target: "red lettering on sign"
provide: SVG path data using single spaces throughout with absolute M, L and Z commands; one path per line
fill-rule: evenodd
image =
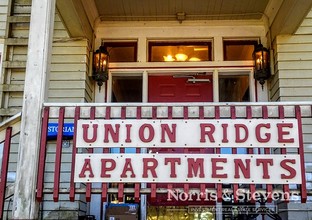
M 190 178 L 196 177 L 198 174 L 198 170 L 199 172 L 199 176 L 200 178 L 204 178 L 205 177 L 204 170 L 204 159 L 202 158 L 193 159 L 195 158 L 189 158 L 187 159 L 188 163 L 188 172 L 187 177 Z
M 121 175 L 119 176 L 122 178 L 127 178 L 127 174 L 126 174 L 129 170 L 131 173 L 130 177 L 133 178 L 137 177 L 136 176 L 133 169 L 131 161 L 131 158 L 126 158 L 125 160 L 125 164 Z
M 176 124 L 172 124 L 172 128 L 171 131 L 168 124 L 161 124 L 161 143 L 165 143 L 166 142 L 165 139 L 165 135 L 166 133 L 171 143 L 175 143 L 176 141 L 176 126 L 177 126 Z
M 234 165 L 235 173 L 234 178 L 236 178 L 236 179 L 240 178 L 239 170 L 241 170 L 242 173 L 244 177 L 245 178 L 249 179 L 250 177 L 250 159 L 245 159 L 245 163 L 241 160 L 243 159 L 234 159 Z
M 127 134 L 125 142 L 127 143 L 131 143 L 132 142 L 131 137 L 131 129 L 132 125 L 130 124 L 126 124 L 126 134 Z
M 118 143 L 119 141 L 119 130 L 120 126 L 119 124 L 115 124 L 115 131 L 113 128 L 111 124 L 105 124 L 104 127 L 104 132 L 105 134 L 104 139 L 104 143 L 109 143 L 109 133 L 110 135 L 111 136 L 114 143 Z
M 270 141 L 271 135 L 270 133 L 266 133 L 264 134 L 265 138 L 261 137 L 261 130 L 262 128 L 266 128 L 269 129 L 271 127 L 269 123 L 265 124 L 260 124 L 256 126 L 255 130 L 256 134 L 256 138 L 258 141 L 258 142 L 262 143 L 266 143 Z
M 92 125 L 93 129 L 93 135 L 91 139 L 89 139 L 88 134 L 89 124 L 82 124 L 83 132 L 83 140 L 87 143 L 91 143 L 96 141 L 97 137 L 97 132 L 98 124 L 94 124 Z
M 140 127 L 139 132 L 139 137 L 141 141 L 145 143 L 150 142 L 154 139 L 155 132 L 153 126 L 150 124 L 144 124 Z M 148 136 L 146 139 L 144 133 L 147 128 L 148 132 Z
M 111 171 L 115 169 L 116 168 L 116 164 L 115 160 L 111 159 L 101 159 L 101 177 L 106 178 L 110 178 L 111 176 L 111 174 L 107 174 L 108 171 Z M 106 165 L 110 164 L 110 166 L 108 166 Z
M 227 178 L 227 174 L 218 174 L 217 171 L 222 170 L 223 170 L 224 167 L 222 166 L 218 166 L 217 163 L 227 163 L 227 159 L 225 158 L 211 158 L 212 166 L 212 178 Z
M 171 178 L 175 178 L 177 177 L 176 170 L 176 164 L 180 165 L 181 163 L 181 158 L 165 158 L 165 165 L 169 164 L 170 162 L 170 176 Z
M 222 124 L 221 127 L 222 125 L 223 132 L 223 136 L 222 143 L 228 143 L 229 141 L 227 137 L 227 132 L 228 124 Z
M 278 134 L 278 142 L 281 143 L 294 143 L 294 138 L 288 138 L 288 139 L 283 136 L 285 136 L 290 134 L 290 132 L 289 131 L 285 131 L 284 128 L 293 128 L 293 124 L 291 123 L 279 123 L 277 124 Z
M 288 165 L 288 163 L 295 164 L 296 164 L 296 161 L 293 159 L 285 159 L 281 161 L 280 166 L 285 169 L 285 170 L 289 172 L 289 175 L 283 174 L 281 174 L 281 179 L 291 179 L 295 177 L 297 173 L 295 169 L 292 167 Z
M 235 142 L 238 143 L 243 143 L 247 140 L 249 135 L 247 126 L 243 124 L 236 124 L 234 125 L 235 129 L 235 133 L 236 137 Z M 242 138 L 241 135 L 240 131 L 242 128 L 245 132 L 245 137 Z
M 263 174 L 262 178 L 265 179 L 270 179 L 270 177 L 268 169 L 269 169 L 268 166 L 268 165 L 273 166 L 273 159 L 256 159 L 256 165 L 259 166 L 260 166 L 261 163 L 262 165 L 263 170 Z
M 88 178 L 90 178 L 94 177 L 93 171 L 92 168 L 90 161 L 90 159 L 85 159 L 84 162 L 84 164 L 79 175 L 80 178 L 85 178 L 86 176 L 86 174 L 84 173 L 89 172 L 89 174 Z
M 200 142 L 205 144 L 206 140 L 205 136 L 207 135 L 209 139 L 210 142 L 213 143 L 215 142 L 213 135 L 213 134 L 215 130 L 215 126 L 213 124 L 203 123 L 205 124 L 200 124 L 201 134 Z M 206 127 L 207 128 L 211 129 L 208 131 L 206 131 Z
M 158 165 L 158 161 L 154 158 L 143 158 L 143 173 L 142 177 L 144 178 L 148 178 L 148 171 L 150 171 L 152 175 L 153 178 L 157 178 L 157 176 L 156 169 Z M 150 163 L 152 164 L 149 164 Z

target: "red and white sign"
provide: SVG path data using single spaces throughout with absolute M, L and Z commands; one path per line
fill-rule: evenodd
M 139 120 L 131 119 L 123 120 L 119 119 L 113 120 L 79 120 L 77 126 L 77 147 L 150 147 L 159 147 L 163 148 L 180 147 L 249 147 L 272 147 L 276 148 L 287 147 L 299 147 L 298 132 L 298 121 L 294 119 L 224 119 L 220 120 L 214 119 L 166 120 L 161 120 L 145 119 Z
M 75 178 L 75 182 L 130 182 L 165 183 L 224 183 L 267 184 L 301 184 L 301 178 L 300 159 L 299 155 L 228 155 L 216 154 L 214 155 L 204 154 L 106 154 L 76 154 Z

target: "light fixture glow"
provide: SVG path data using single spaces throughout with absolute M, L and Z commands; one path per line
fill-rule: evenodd
M 163 56 L 164 60 L 164 61 L 168 62 L 172 61 L 176 61 L 175 60 L 172 56 L 173 55 L 166 55 L 168 56 Z
M 186 61 L 188 57 L 187 55 L 182 53 L 179 53 L 175 55 L 175 57 L 177 60 L 178 61 Z
M 192 57 L 188 60 L 190 61 L 197 62 L 195 61 L 200 61 L 202 60 L 196 57 Z

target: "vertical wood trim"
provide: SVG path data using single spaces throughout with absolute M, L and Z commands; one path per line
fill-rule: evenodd
M 58 130 L 57 137 L 56 149 L 55 158 L 54 180 L 53 194 L 53 198 L 54 202 L 58 202 L 59 196 L 59 189 L 60 179 L 61 165 L 62 147 L 63 135 L 64 119 L 65 111 L 65 107 L 61 107 L 59 110 Z
M 72 202 L 75 200 L 75 185 L 74 178 L 75 162 L 77 150 L 76 146 L 77 132 L 77 124 L 80 117 L 80 107 L 76 107 L 75 109 L 74 126 L 73 146 L 72 153 L 72 159 L 71 170 L 70 187 L 69 197 Z
M 301 184 L 301 203 L 306 203 L 307 199 L 307 194 L 306 181 L 306 177 L 304 157 L 304 148 L 303 139 L 302 126 L 301 111 L 300 106 L 296 105 L 295 108 L 296 119 L 298 120 L 298 125 L 299 143 L 299 147 L 298 152 L 300 156 L 301 174 L 302 183 Z
M 28 51 L 24 92 L 23 107 L 22 111 L 21 128 L 18 155 L 17 169 L 12 211 L 13 209 L 12 217 L 20 219 L 35 219 L 38 217 L 39 205 L 36 200 L 36 185 L 37 175 L 33 172 L 37 169 L 39 158 L 40 138 L 42 118 L 41 111 L 42 105 L 47 96 L 47 76 L 50 70 L 49 65 L 51 53 L 52 42 L 55 11 L 55 0 L 32 0 L 31 13 L 31 18 L 28 45 Z M 24 189 L 27 185 L 27 190 Z
M 3 217 L 3 213 L 4 207 L 5 197 L 7 178 L 8 169 L 10 152 L 11 140 L 12 131 L 12 127 L 8 127 L 6 130 L 5 140 L 4 144 L 3 153 L 2 163 L 1 170 L 0 191 L 0 219 L 4 218 Z
M 213 72 L 213 101 L 215 102 L 219 102 L 219 76 L 218 71 L 216 68 Z
M 44 109 L 42 126 L 41 141 L 40 145 L 40 149 L 39 156 L 40 154 L 38 171 L 37 184 L 37 188 L 36 197 L 39 202 L 41 202 L 43 197 L 43 192 L 44 178 L 45 166 L 46 158 L 46 154 L 47 134 L 48 130 L 49 112 L 49 107 L 45 107 Z

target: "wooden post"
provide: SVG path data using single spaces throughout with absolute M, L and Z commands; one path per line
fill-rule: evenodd
M 55 12 L 55 0 L 32 0 L 31 16 L 29 36 L 28 50 L 25 81 L 24 90 L 24 95 L 22 113 L 18 160 L 12 214 L 14 219 L 36 219 L 38 216 L 39 205 L 36 199 L 36 182 L 38 166 L 40 142 L 41 120 L 41 116 L 42 105 L 46 98 L 47 94 L 47 82 L 48 77 L 52 44 L 53 31 Z

